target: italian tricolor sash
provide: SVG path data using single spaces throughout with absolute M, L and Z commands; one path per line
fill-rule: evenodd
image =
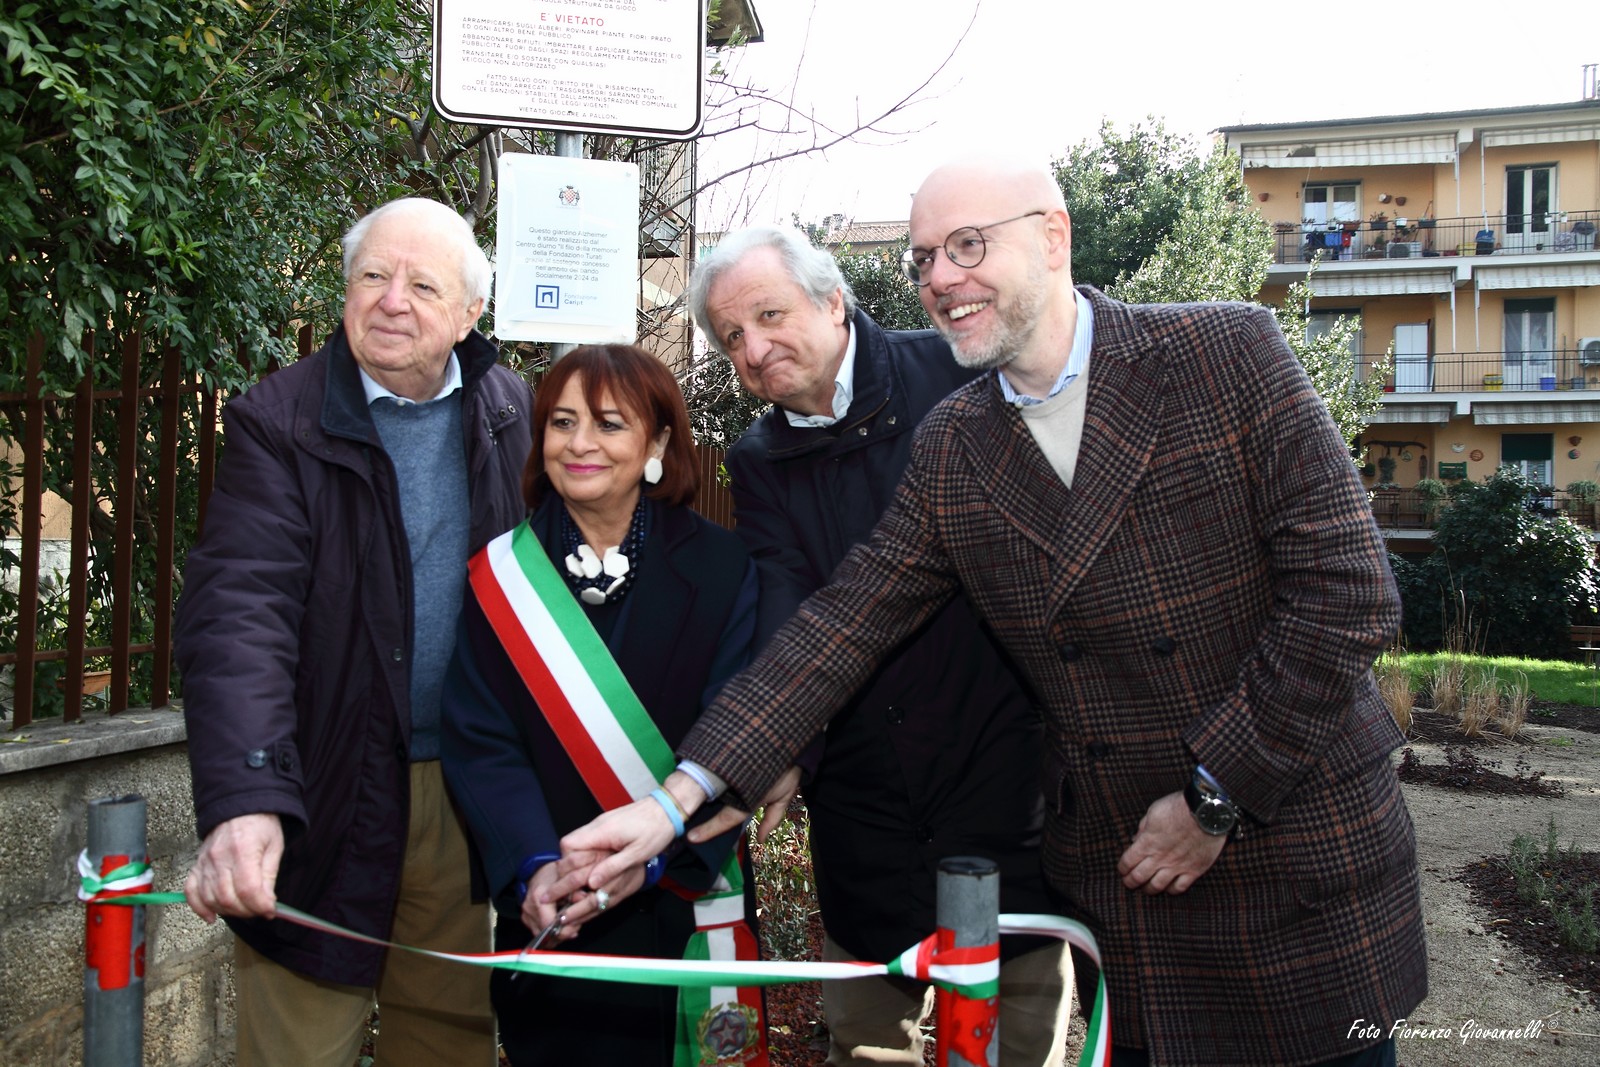
M 596 800 L 607 810 L 644 798 L 675 768 L 673 753 L 526 521 L 487 544 L 469 563 L 469 580 L 480 605 L 517 672 Z M 681 988 L 674 1067 L 744 1064 L 767 1067 L 766 1028 L 756 987 Z M 728 859 L 711 889 L 699 895 L 671 887 L 694 904 L 697 928 L 685 948 L 684 959 L 755 960 L 758 956 L 756 940 L 745 918 L 741 844 Z

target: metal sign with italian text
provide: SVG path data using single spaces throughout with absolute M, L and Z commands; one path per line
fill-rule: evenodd
M 452 122 L 687 140 L 697 135 L 703 122 L 705 21 L 699 0 L 435 0 L 433 99 L 439 113 Z

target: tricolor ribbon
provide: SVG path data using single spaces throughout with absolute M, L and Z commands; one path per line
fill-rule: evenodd
M 932 935 L 887 963 L 799 961 L 677 960 L 538 950 L 532 952 L 450 953 L 413 947 L 357 933 L 280 903 L 277 917 L 329 934 L 473 966 L 508 969 L 549 976 L 700 989 L 721 986 L 765 986 L 796 982 L 852 979 L 875 976 L 900 976 L 926 982 L 970 998 L 983 999 L 997 995 L 1000 963 L 998 945 L 938 951 Z M 1086 954 L 1101 971 L 1096 998 L 1087 1023 L 1087 1038 L 1078 1067 L 1102 1067 L 1109 1062 L 1110 1024 L 1103 971 L 1097 941 L 1083 924 L 1060 916 L 1024 913 L 999 915 L 1000 934 L 1050 937 L 1066 941 Z M 183 893 L 136 893 L 119 896 L 100 896 L 110 880 L 134 877 L 149 885 L 148 871 L 134 871 L 143 865 L 130 864 L 101 878 L 85 873 L 80 898 L 101 905 L 164 905 L 184 902 Z
M 81 901 L 99 903 L 112 903 L 111 899 L 100 899 L 104 893 L 123 894 L 152 885 L 154 876 L 147 863 L 140 861 L 131 861 L 103 874 L 96 871 L 86 849 L 77 858 L 77 870 L 81 880 L 78 896 Z M 182 902 L 182 894 L 165 894 L 178 897 L 175 902 Z

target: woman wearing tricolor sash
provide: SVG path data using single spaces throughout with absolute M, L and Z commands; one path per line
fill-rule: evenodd
M 524 469 L 523 490 L 531 517 L 475 555 L 444 701 L 443 756 L 445 774 L 472 836 L 497 912 L 496 949 L 523 950 L 569 906 L 588 917 L 548 935 L 544 948 L 633 956 L 755 959 L 754 896 L 740 828 L 700 845 L 680 839 L 644 870 L 630 872 L 582 902 L 541 900 L 541 889 L 555 880 L 560 837 L 610 809 L 654 794 L 665 808 L 673 799 L 656 788 L 673 768 L 673 750 L 723 683 L 747 662 L 755 628 L 756 572 L 738 538 L 690 510 L 699 480 L 682 393 L 661 362 L 633 345 L 580 347 L 554 365 L 536 391 L 533 447 Z M 503 1045 L 513 1065 L 627 1064 L 631 1065 L 766 1064 L 760 993 L 738 988 L 682 991 L 669 987 L 552 978 L 497 969 L 490 980 Z

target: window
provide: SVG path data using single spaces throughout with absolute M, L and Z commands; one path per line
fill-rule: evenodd
M 1506 176 L 1506 233 L 1509 237 L 1519 235 L 1547 234 L 1551 226 L 1547 216 L 1554 207 L 1555 168 L 1552 164 L 1535 165 L 1507 167 Z
M 1533 482 L 1548 486 L 1553 482 L 1553 434 L 1508 433 L 1502 435 L 1501 460 L 1502 465 L 1514 467 Z
M 1345 184 L 1309 184 L 1303 187 L 1303 222 L 1310 224 L 1322 224 L 1333 222 L 1360 221 L 1358 197 L 1359 184 Z
M 1306 337 L 1307 341 L 1314 341 L 1332 332 L 1341 321 L 1353 319 L 1356 328 L 1349 336 L 1348 347 L 1351 358 L 1358 363 L 1358 372 L 1362 370 L 1360 357 L 1363 349 L 1363 339 L 1360 308 L 1312 310 L 1307 316 Z
M 1504 350 L 1503 357 L 1505 385 L 1512 388 L 1535 388 L 1541 385 L 1540 378 L 1554 376 L 1554 360 L 1553 335 L 1555 302 L 1554 298 L 1508 299 L 1504 302 L 1503 327 Z

